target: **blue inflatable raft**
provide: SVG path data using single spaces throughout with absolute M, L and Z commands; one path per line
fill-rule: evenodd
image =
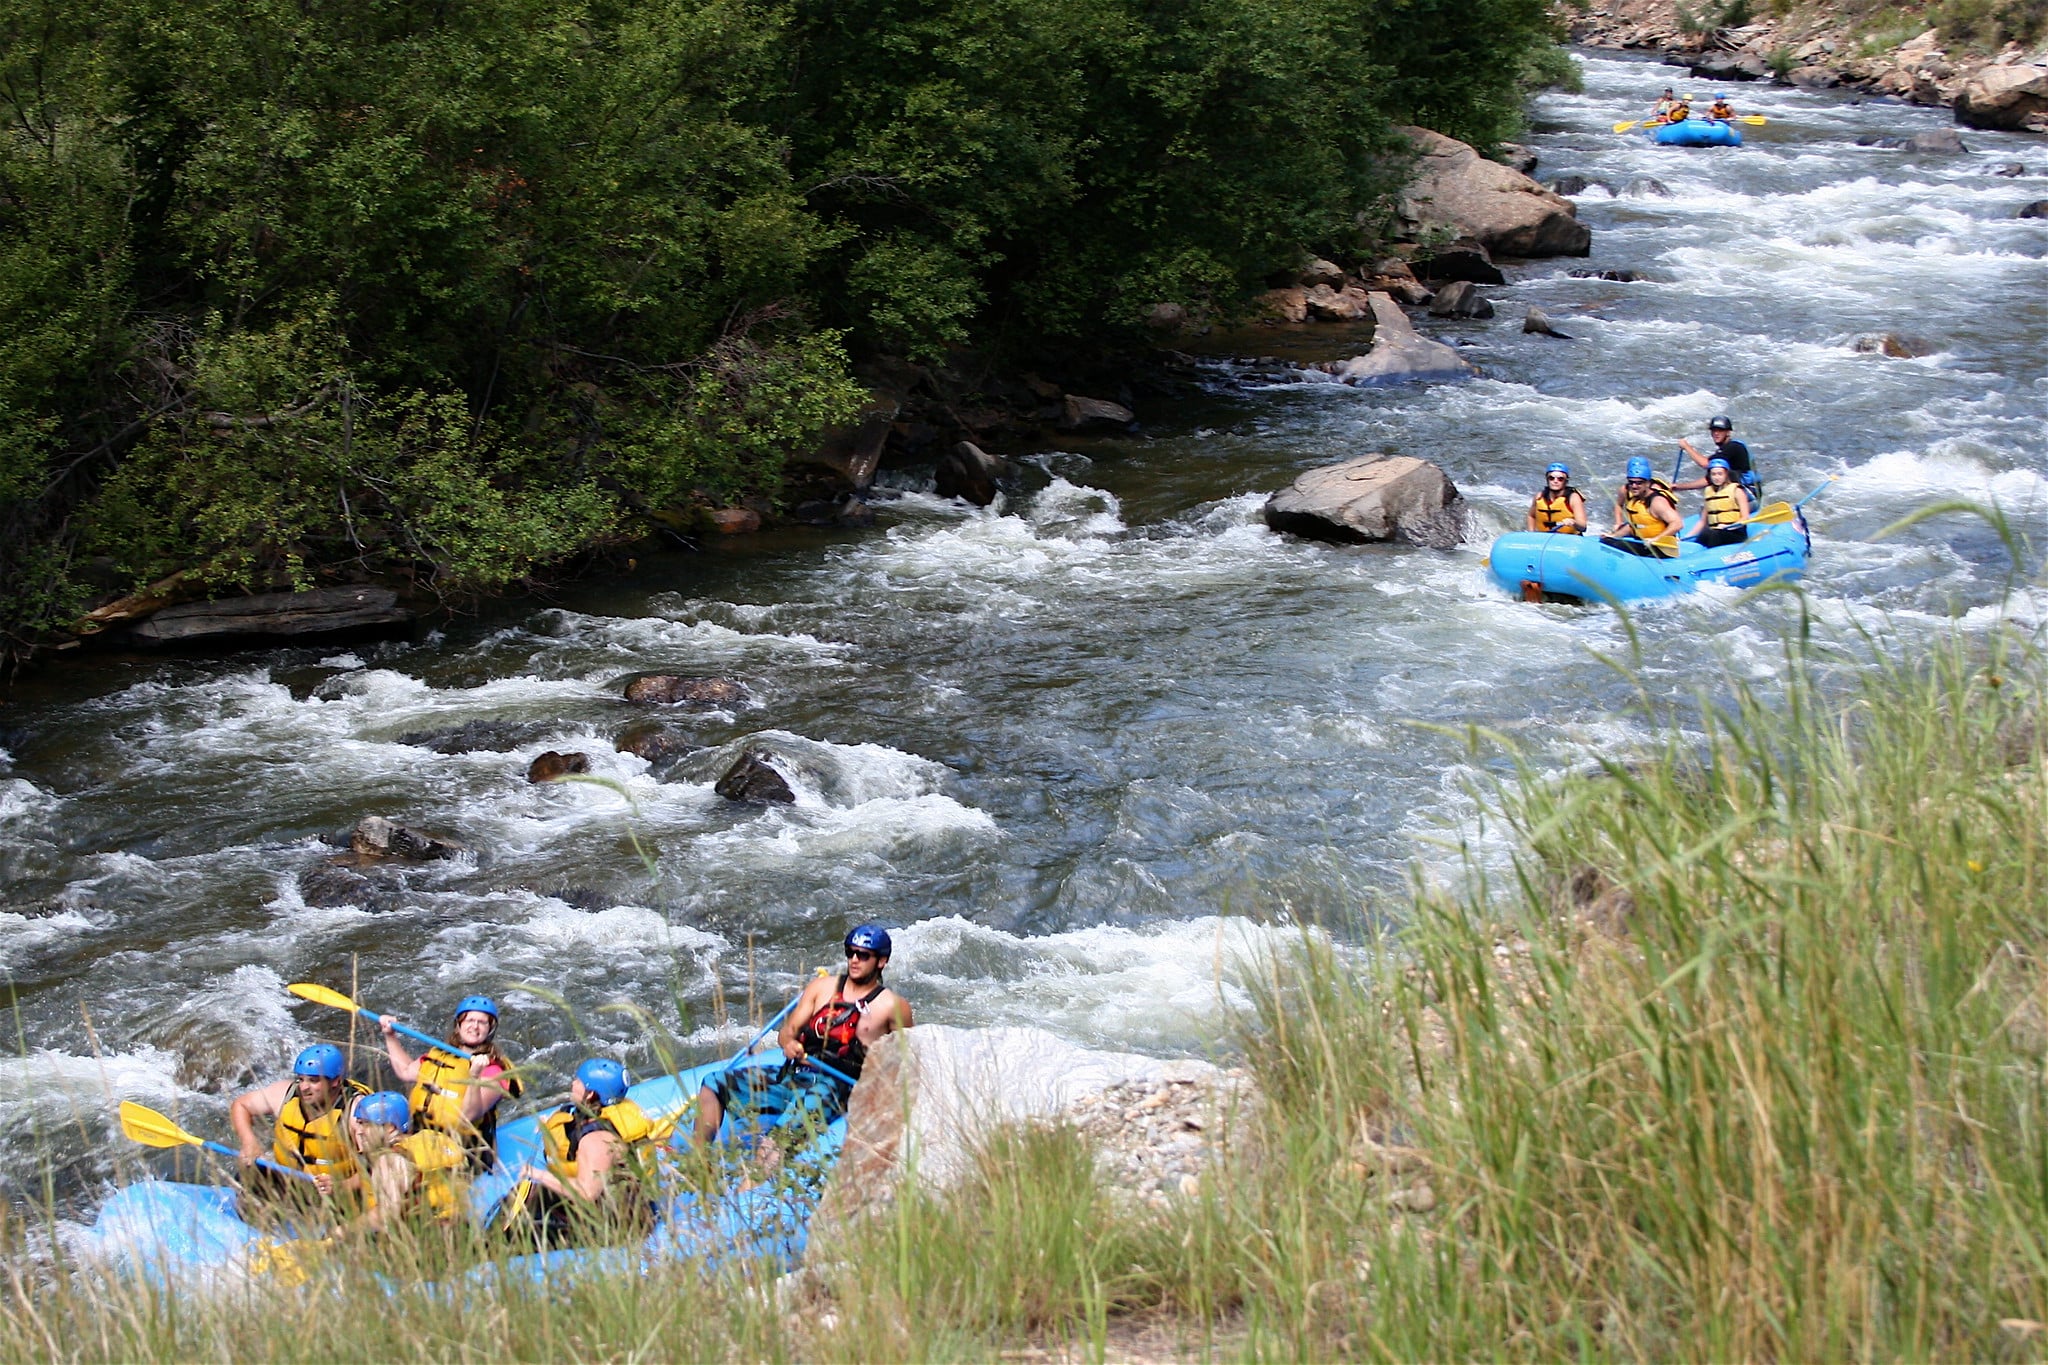
M 678 1193 L 660 1205 L 655 1228 L 640 1247 L 574 1248 L 512 1258 L 470 1271 L 472 1279 L 505 1275 L 545 1282 L 573 1269 L 595 1270 L 641 1267 L 662 1259 L 769 1259 L 791 1268 L 804 1250 L 810 1212 L 844 1144 L 845 1118 L 840 1116 L 788 1160 L 782 1180 L 710 1199 Z M 239 1216 L 239 1192 L 232 1187 L 146 1179 L 117 1191 L 105 1204 L 87 1235 L 103 1261 L 130 1267 L 160 1281 L 186 1274 L 261 1263 L 274 1247 L 289 1248 L 294 1238 L 290 1228 L 257 1230 Z M 497 1135 L 498 1169 L 475 1180 L 470 1190 L 471 1214 L 479 1226 L 487 1225 L 518 1184 L 522 1167 L 541 1160 L 539 1115 L 529 1115 L 504 1123 Z M 639 1083 L 628 1093 L 653 1120 L 678 1119 L 668 1145 L 680 1148 L 689 1138 L 689 1114 L 703 1080 L 726 1065 L 720 1061 Z M 737 1066 L 774 1070 L 784 1063 L 779 1050 L 741 1060 Z M 739 1136 L 729 1114 L 718 1139 L 730 1145 Z
M 1719 120 L 1693 118 L 1677 123 L 1660 124 L 1648 130 L 1652 140 L 1661 145 L 1685 147 L 1728 146 L 1741 146 L 1743 139 L 1740 130 L 1730 123 Z
M 1720 584 L 1744 590 L 1769 582 L 1795 582 L 1802 576 L 1809 556 L 1810 538 L 1804 519 L 1786 503 L 1773 503 L 1763 513 L 1786 520 L 1753 523 L 1746 542 L 1709 549 L 1682 537 L 1677 558 L 1644 557 L 1605 545 L 1598 536 L 1521 531 L 1500 535 L 1488 554 L 1488 571 L 1495 582 L 1511 593 L 1520 593 L 1522 583 L 1537 583 L 1546 595 L 1589 601 L 1621 602 L 1670 596 L 1690 591 L 1702 584 Z M 1688 523 L 1683 534 L 1689 538 L 1697 529 L 1697 520 Z

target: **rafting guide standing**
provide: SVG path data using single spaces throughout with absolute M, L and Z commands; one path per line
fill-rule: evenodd
M 1762 506 L 1763 485 L 1753 466 L 1750 451 L 1744 443 L 1732 437 L 1732 419 L 1726 415 L 1715 415 L 1708 423 L 1709 434 L 1716 448 L 1712 455 L 1703 453 L 1686 438 L 1679 439 L 1679 449 L 1703 471 L 1707 470 L 1710 460 L 1717 457 L 1726 461 L 1735 480 L 1742 487 L 1752 506 Z M 1700 480 L 1675 484 L 1678 490 L 1691 490 L 1706 487 L 1704 475 Z

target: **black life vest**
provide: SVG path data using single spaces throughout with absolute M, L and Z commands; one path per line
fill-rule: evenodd
M 847 1000 L 844 994 L 847 982 L 845 972 L 838 976 L 834 999 L 819 1009 L 799 1031 L 799 1038 L 808 1054 L 857 1080 L 868 1048 L 858 1037 L 858 1026 L 869 1005 L 886 987 L 880 980 L 867 995 L 857 1000 Z
M 1570 534 L 1583 534 L 1585 528 L 1571 510 L 1571 499 L 1580 495 L 1579 490 L 1569 485 L 1562 492 L 1552 493 L 1547 487 L 1536 496 L 1533 510 L 1544 532 Z M 1568 527 L 1560 527 L 1560 523 L 1569 521 L 1574 524 Z

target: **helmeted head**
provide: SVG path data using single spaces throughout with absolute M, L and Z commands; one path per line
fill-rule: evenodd
M 1709 420 L 1708 429 L 1710 433 L 1732 433 L 1732 421 L 1727 415 L 1716 415 Z
M 581 1063 L 574 1074 L 574 1079 L 589 1096 L 602 1106 L 617 1105 L 626 1095 L 631 1081 L 625 1069 L 619 1062 L 603 1058 L 590 1058 Z
M 369 1135 L 365 1130 L 380 1126 L 389 1127 L 397 1134 L 407 1134 L 411 1128 L 410 1108 L 405 1096 L 393 1091 L 381 1091 L 359 1098 L 353 1106 L 349 1116 L 359 1147 Z
M 499 1009 L 492 999 L 483 995 L 470 995 L 458 1001 L 454 1011 L 455 1041 L 465 1046 L 481 1046 L 488 1043 L 495 1033 L 499 1020 Z M 482 1015 L 480 1037 L 465 1037 L 465 1016 Z M 471 1022 L 469 1028 L 472 1033 L 480 1025 Z
M 1732 474 L 1732 467 L 1727 459 L 1716 456 L 1710 459 L 1707 465 L 1707 477 L 1710 482 L 1725 483 Z M 1716 481 L 1714 475 L 1718 471 L 1722 477 Z
M 1571 470 L 1567 464 L 1560 462 L 1554 462 L 1545 467 L 1546 480 L 1551 476 L 1562 476 L 1565 480 L 1569 480 Z
M 1715 101 L 1725 103 L 1727 100 L 1727 95 L 1718 93 L 1713 97 Z
M 889 934 L 881 925 L 870 922 L 860 925 L 847 934 L 844 941 L 845 953 L 850 959 L 858 953 L 873 957 L 885 963 L 891 958 L 893 945 Z
M 1642 480 L 1647 481 L 1653 477 L 1652 465 L 1647 457 L 1637 456 L 1629 459 L 1626 468 L 1626 478 L 1630 480 Z
M 303 1079 L 339 1080 L 345 1072 L 345 1059 L 340 1047 L 323 1043 L 308 1046 L 297 1055 L 293 1068 L 294 1076 Z

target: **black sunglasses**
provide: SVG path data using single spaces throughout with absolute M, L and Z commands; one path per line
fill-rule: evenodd
M 851 948 L 846 951 L 847 960 L 864 959 L 873 959 L 880 960 L 878 954 L 870 950 L 858 948 Z

